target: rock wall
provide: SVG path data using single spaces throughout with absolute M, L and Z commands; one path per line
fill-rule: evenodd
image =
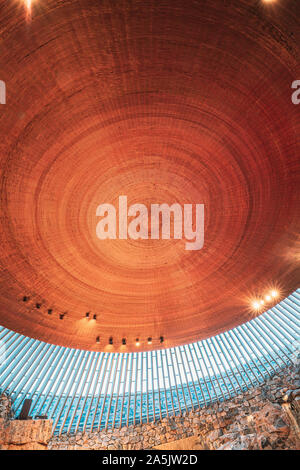
M 13 418 L 12 404 L 11 399 L 7 394 L 3 393 L 1 394 L 0 395 L 0 419 L 7 420 L 11 418 Z
M 0 395 L 0 450 L 16 449 L 35 450 L 45 449 L 112 450 L 169 449 L 216 449 L 220 450 L 283 449 L 300 449 L 300 386 L 299 365 L 295 365 L 281 372 L 263 385 L 233 399 L 175 417 L 165 418 L 159 422 L 121 428 L 113 430 L 72 435 L 55 436 L 51 438 L 52 420 L 30 420 L 22 421 L 13 419 L 12 405 L 9 397 L 4 394 Z
M 62 435 L 51 439 L 48 445 L 48 449 L 56 449 L 135 450 L 157 448 L 180 448 L 186 444 L 191 449 L 191 442 L 194 449 L 240 450 L 265 449 L 300 449 L 299 440 L 299 413 L 300 387 L 299 366 L 297 365 L 280 372 L 270 380 L 259 387 L 228 401 L 178 416 L 170 418 L 165 418 L 159 422 L 121 428 L 113 430 L 72 435 Z M 175 442 L 182 439 L 182 444 Z
M 5 422 L 0 418 L 0 450 L 47 450 L 47 445 L 51 437 L 52 427 L 52 421 L 48 420 L 32 420 L 20 421 L 16 420 Z
M 19 420 L 13 419 L 12 403 L 10 397 L 5 394 L 0 394 L 0 450 L 47 450 L 47 445 L 51 437 L 52 431 L 52 420 Z

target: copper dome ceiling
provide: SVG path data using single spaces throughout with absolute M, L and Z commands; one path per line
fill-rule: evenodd
M 300 107 L 291 102 L 291 83 L 299 77 L 299 1 L 283 0 L 267 5 L 257 0 L 158 1 L 39 0 L 33 1 L 31 21 L 26 20 L 23 1 L 2 0 L 0 30 L 0 77 L 7 85 L 7 105 L 1 105 L 1 251 L 0 324 L 26 335 L 59 345 L 93 350 L 136 351 L 135 340 L 140 339 L 139 350 L 173 346 L 202 339 L 247 321 L 254 315 L 249 306 L 250 300 L 276 286 L 285 297 L 299 285 L 299 201 Z M 96 207 L 103 202 L 117 205 L 118 196 L 126 194 L 130 203 L 203 203 L 205 207 L 205 239 L 203 250 L 186 252 L 183 240 L 99 240 L 96 236 Z M 126 346 L 121 345 L 122 338 L 126 338 Z M 107 345 L 112 336 L 113 346 Z

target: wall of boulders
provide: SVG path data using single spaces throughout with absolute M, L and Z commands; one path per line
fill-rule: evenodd
M 174 417 L 166 418 L 159 422 L 121 428 L 112 430 L 69 435 L 53 436 L 48 445 L 48 449 L 105 450 L 136 450 L 156 448 L 173 442 L 174 448 L 182 448 L 175 441 L 183 440 L 188 449 L 247 450 L 290 449 L 300 449 L 299 432 L 300 387 L 299 364 L 298 360 L 294 365 L 280 372 L 262 385 L 230 400 Z M 172 449 L 172 443 L 165 448 Z
M 237 450 L 300 449 L 300 375 L 299 358 L 294 365 L 281 371 L 264 384 L 230 400 L 174 417 L 165 418 L 159 422 L 126 427 L 106 431 L 83 433 L 79 432 L 75 435 L 51 436 L 52 420 L 14 420 L 12 403 L 8 394 L 0 394 L 0 450 L 22 449 L 35 450 L 48 449 L 69 450 L 135 450 L 159 448 L 164 449 L 198 449 Z
M 13 409 L 11 399 L 7 394 L 3 393 L 0 396 L 0 450 L 47 450 L 47 445 L 51 437 L 52 431 L 52 420 L 35 420 L 31 419 L 25 420 L 20 420 L 14 419 Z
M 5 393 L 1 393 L 0 396 L 0 419 L 7 421 L 8 420 L 12 418 L 13 418 L 12 403 L 11 399 L 8 394 Z

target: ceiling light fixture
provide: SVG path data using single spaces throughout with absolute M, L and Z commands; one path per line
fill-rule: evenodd
M 273 298 L 277 298 L 279 294 L 278 291 L 274 290 L 271 291 L 271 295 Z
M 152 343 L 152 339 L 150 336 L 147 341 L 150 346 Z
M 36 303 L 36 308 L 39 309 L 41 308 L 41 304 L 40 303 Z
M 48 309 L 48 314 L 51 315 L 53 311 L 52 309 Z
M 89 318 L 90 312 L 88 312 L 85 314 L 86 318 Z
M 136 339 L 136 343 L 135 343 L 137 347 L 140 346 L 140 342 L 138 338 Z
M 253 308 L 257 310 L 260 308 L 260 303 L 258 301 L 254 301 L 252 304 Z
M 126 345 L 126 340 L 124 337 L 122 340 L 122 345 Z
M 100 337 L 98 337 L 100 336 L 96 337 L 96 343 L 99 344 L 100 342 Z
M 26 17 L 27 21 L 30 21 L 31 17 L 32 4 L 32 0 L 24 0 L 26 11 Z
M 163 343 L 164 341 L 164 337 L 162 336 L 160 336 L 160 343 Z
M 95 320 L 97 319 L 97 315 L 95 313 L 93 316 L 94 321 Z
M 113 339 L 111 336 L 109 339 L 109 344 L 112 345 L 113 345 Z

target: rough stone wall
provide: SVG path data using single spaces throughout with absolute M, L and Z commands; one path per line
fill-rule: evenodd
M 47 445 L 50 439 L 52 430 L 52 420 L 27 420 L 21 421 L 15 420 L 6 422 L 2 419 L 0 419 L 0 450 L 47 450 Z
M 172 418 L 165 418 L 159 422 L 121 428 L 113 430 L 72 435 L 64 435 L 52 438 L 48 445 L 48 449 L 59 449 L 132 450 L 149 449 L 193 436 L 193 449 L 222 449 L 226 450 L 253 449 L 300 449 L 299 440 L 299 410 L 300 388 L 299 365 L 296 365 L 281 372 L 263 385 L 235 398 L 228 401 Z M 172 450 L 172 444 L 167 447 Z
M 284 370 L 264 384 L 246 393 L 228 401 L 178 416 L 170 418 L 165 418 L 159 422 L 121 428 L 113 430 L 73 435 L 65 435 L 51 438 L 52 420 L 30 420 L 22 421 L 13 419 L 11 399 L 5 394 L 0 395 L 0 450 L 17 449 L 33 450 L 48 449 L 64 449 L 133 450 L 157 448 L 196 449 L 238 449 L 300 449 L 300 386 L 299 364 Z
M 6 393 L 2 393 L 1 395 L 0 393 L 0 419 L 7 420 L 13 417 L 12 405 L 11 398 Z
M 0 394 L 0 450 L 47 450 L 47 445 L 51 437 L 52 429 L 52 420 L 17 420 L 13 419 L 12 405 L 10 397 L 5 394 Z

